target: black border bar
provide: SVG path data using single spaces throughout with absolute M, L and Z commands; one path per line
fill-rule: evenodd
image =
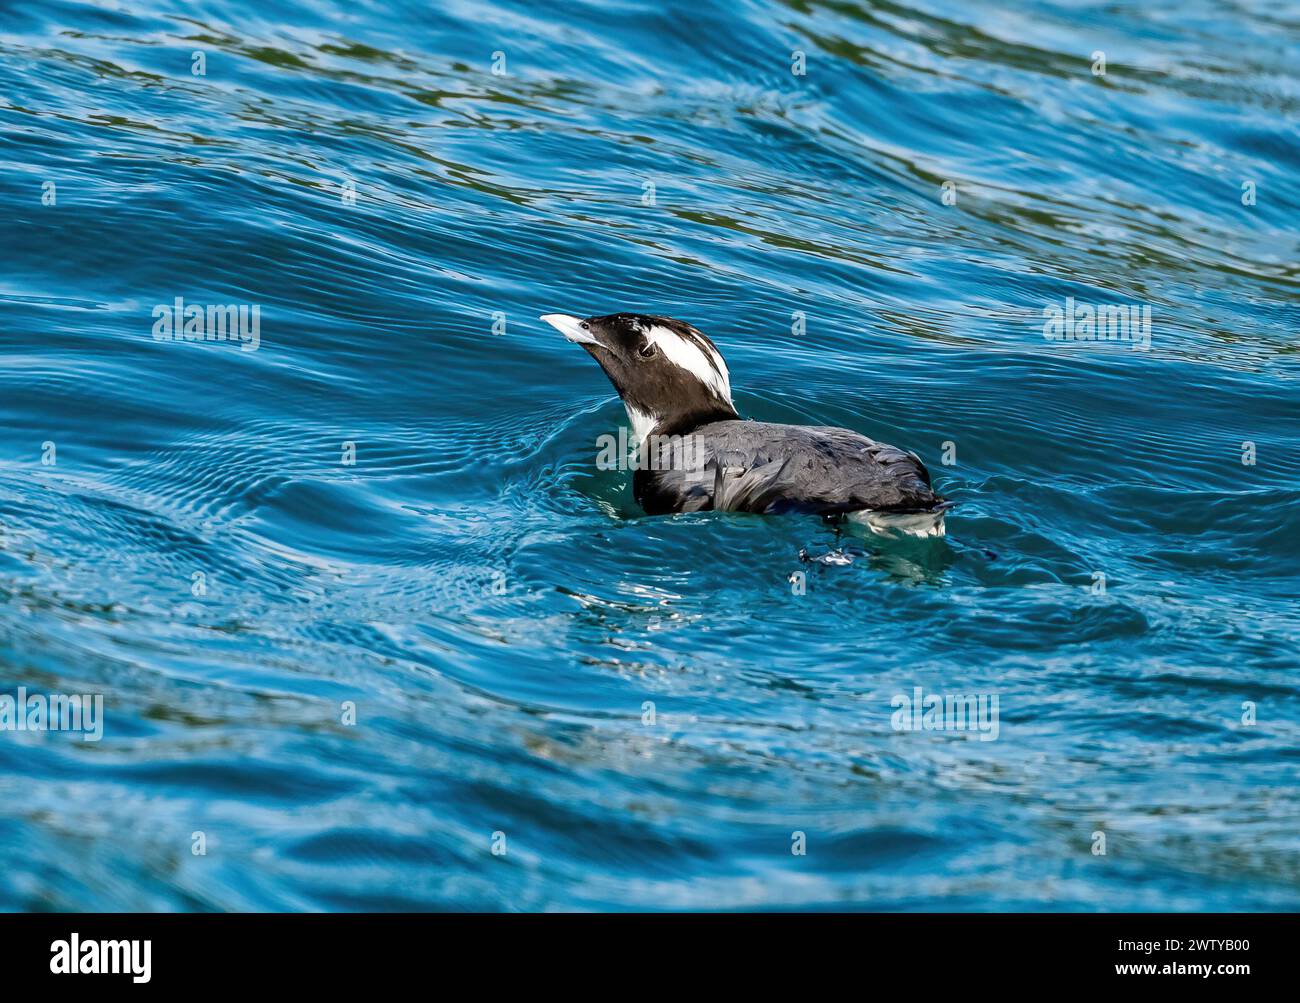
M 509 978 L 531 987 L 577 985 L 612 964 L 626 969 L 628 980 L 677 991 L 712 983 L 737 987 L 754 979 L 761 989 L 773 975 L 811 990 L 825 978 L 845 978 L 866 991 L 899 980 L 923 993 L 1020 985 L 1030 988 L 1133 982 L 1183 988 L 1196 983 L 1220 991 L 1263 984 L 1295 985 L 1297 914 L 879 914 L 146 914 L 0 913 L 0 973 L 6 988 L 25 986 L 81 992 L 114 985 L 128 991 L 269 988 L 368 988 L 404 977 L 492 988 Z M 129 974 L 55 974 L 49 969 L 74 932 L 84 952 L 86 941 L 150 941 L 149 982 L 137 985 Z M 1118 965 L 1153 965 L 1154 973 L 1117 972 Z M 1250 971 L 1221 972 L 1217 966 L 1243 966 Z M 1209 965 L 1209 975 L 1187 969 Z

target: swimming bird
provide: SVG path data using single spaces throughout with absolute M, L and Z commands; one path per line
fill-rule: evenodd
M 625 406 L 641 456 L 633 480 L 634 497 L 649 515 L 719 509 L 769 514 L 808 513 L 857 522 L 882 535 L 943 536 L 945 511 L 953 504 L 933 492 L 929 474 L 917 455 L 840 427 L 790 425 L 742 420 L 732 401 L 729 370 L 715 343 L 690 324 L 665 317 L 621 313 L 584 318 L 552 313 L 540 317 L 596 359 L 613 384 Z

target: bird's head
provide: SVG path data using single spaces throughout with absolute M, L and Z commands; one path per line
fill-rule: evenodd
M 731 397 L 728 367 L 711 340 L 688 323 L 668 318 L 626 313 L 583 318 L 553 313 L 540 317 L 558 330 L 570 341 L 582 345 L 601 366 L 619 394 L 627 410 L 638 444 L 652 432 L 679 434 L 706 422 L 738 418 Z

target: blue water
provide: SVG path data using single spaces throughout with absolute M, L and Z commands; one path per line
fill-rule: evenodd
M 977 5 L 958 2 L 525 3 L 24 1 L 0 3 L 0 693 L 102 694 L 104 736 L 0 731 L 0 907 L 11 910 L 685 909 L 1256 910 L 1300 908 L 1300 399 L 1296 347 L 1300 321 L 1300 13 L 1265 0 Z M 663 313 L 696 323 L 727 355 L 738 408 L 753 419 L 842 425 L 917 451 L 956 508 L 945 541 L 916 544 L 839 534 L 814 518 L 639 515 L 626 472 L 597 470 L 598 439 L 626 420 L 600 369 L 538 314 Z M 1066 301 L 1150 307 L 1149 343 L 1049 340 L 1043 312 Z M 924 691 L 998 698 L 998 734 L 895 729 L 893 699 Z M 175 301 L 259 307 L 258 342 L 159 340 L 153 310 Z

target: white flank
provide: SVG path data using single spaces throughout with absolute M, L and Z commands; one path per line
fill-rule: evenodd
M 694 375 L 699 381 L 712 388 L 718 396 L 728 404 L 732 404 L 728 369 L 721 356 L 691 339 L 685 338 L 665 327 L 656 325 L 647 332 L 647 340 L 656 344 L 667 359 Z M 716 369 L 710 363 L 711 358 L 716 365 Z
M 942 537 L 946 534 L 944 512 L 894 513 L 877 512 L 870 510 L 862 510 L 848 514 L 848 520 L 864 525 L 873 532 L 883 536 L 903 535 L 917 537 Z

